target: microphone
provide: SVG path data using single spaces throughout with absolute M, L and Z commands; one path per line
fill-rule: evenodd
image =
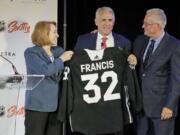
M 22 77 L 20 76 L 19 75 L 20 75 L 17 70 L 15 66 L 11 61 L 4 57 L 5 56 L 0 55 L 0 57 L 4 59 L 12 65 L 12 68 L 15 74 L 16 75 L 18 76 L 16 76 L 8 78 L 9 79 L 5 82 L 12 83 L 17 83 L 22 81 Z
M 4 57 L 5 56 L 0 55 L 0 57 L 1 57 L 11 64 L 12 66 L 13 72 L 14 70 L 15 75 L 19 75 L 19 74 L 15 66 L 11 61 Z

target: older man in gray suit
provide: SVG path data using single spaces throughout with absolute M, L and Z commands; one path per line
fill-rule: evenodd
M 138 115 L 137 120 L 137 135 L 174 135 L 174 128 L 175 118 L 177 113 L 178 99 L 180 88 L 180 41 L 166 32 L 164 30 L 167 20 L 164 11 L 161 9 L 151 9 L 147 11 L 143 23 L 144 35 L 139 36 L 134 43 L 133 50 L 139 62 L 137 66 L 138 73 L 142 91 L 144 108 L 142 113 Z

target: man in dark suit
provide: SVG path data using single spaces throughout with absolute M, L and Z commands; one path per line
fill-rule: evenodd
M 112 32 L 114 26 L 115 20 L 115 15 L 113 10 L 109 7 L 101 7 L 96 10 L 95 19 L 95 25 L 97 26 L 97 30 L 96 30 L 93 32 L 82 35 L 79 36 L 74 49 L 76 51 L 82 49 L 88 49 L 95 50 L 104 49 L 108 47 L 120 47 L 128 52 L 132 51 L 131 50 L 131 44 L 129 40 L 123 36 L 119 34 Z M 135 65 L 136 65 L 137 62 L 134 56 L 130 55 L 128 58 L 129 63 Z M 124 133 L 120 132 L 116 132 L 118 133 L 107 134 L 110 135 L 121 135 Z
M 138 63 L 137 67 L 140 84 L 142 92 L 143 100 L 143 111 L 137 117 L 137 135 L 174 135 L 174 130 L 175 118 L 177 114 L 178 98 L 179 93 L 180 89 L 180 41 L 166 32 L 164 30 L 167 21 L 166 16 L 163 10 L 158 8 L 147 10 L 143 23 L 144 35 L 139 36 L 135 41 L 133 47 L 134 52 L 137 57 Z
M 103 41 L 104 37 L 106 40 L 106 47 L 120 47 L 128 51 L 132 50 L 131 49 L 131 44 L 129 40 L 123 36 L 116 33 L 112 32 L 114 26 L 115 20 L 115 15 L 113 10 L 109 7 L 101 7 L 96 10 L 95 19 L 95 24 L 97 27 L 97 32 L 84 34 L 84 35 L 79 36 L 76 44 L 74 49 L 76 50 L 83 49 L 90 49 L 94 50 L 96 49 L 100 49 L 104 48 L 103 45 Z

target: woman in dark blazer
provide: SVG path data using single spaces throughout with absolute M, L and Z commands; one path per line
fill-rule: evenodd
M 36 25 L 32 34 L 32 41 L 34 46 L 26 49 L 24 54 L 26 63 L 27 74 L 36 74 L 40 75 L 41 74 L 46 76 L 39 85 L 32 90 L 27 90 L 25 98 L 25 109 L 26 113 L 25 118 L 25 135 L 60 135 L 61 124 L 57 121 L 52 120 L 52 116 L 53 118 L 57 109 L 59 88 L 59 81 L 61 80 L 62 72 L 64 68 L 64 62 L 71 59 L 73 52 L 71 51 L 64 51 L 62 48 L 55 45 L 57 40 L 58 36 L 56 29 L 56 22 L 40 21 Z

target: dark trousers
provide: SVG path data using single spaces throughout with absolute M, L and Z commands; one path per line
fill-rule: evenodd
M 145 115 L 146 114 L 142 114 L 137 116 L 137 135 L 174 135 L 175 118 L 173 118 L 166 120 L 162 120 L 159 118 L 150 118 Z
M 103 134 L 96 134 L 99 135 L 123 135 L 123 133 L 121 132 L 117 132 L 115 133 Z M 79 132 L 75 132 L 71 134 L 74 135 L 84 135 L 86 134 L 77 133 Z
M 24 110 L 26 111 L 25 118 L 25 135 L 62 135 L 62 124 L 61 122 L 57 120 L 57 117 L 56 112 L 40 112 L 28 110 Z
M 85 134 L 78 132 L 72 132 L 71 130 L 69 121 L 68 120 L 64 123 L 67 123 L 65 124 L 66 130 L 66 134 L 64 135 L 91 135 L 89 134 Z M 120 131 L 115 133 L 101 134 L 92 134 L 95 135 L 127 135 L 122 132 L 124 131 Z M 67 119 L 68 119 L 68 118 L 67 117 Z M 128 133 L 128 135 L 129 135 L 129 134 Z

